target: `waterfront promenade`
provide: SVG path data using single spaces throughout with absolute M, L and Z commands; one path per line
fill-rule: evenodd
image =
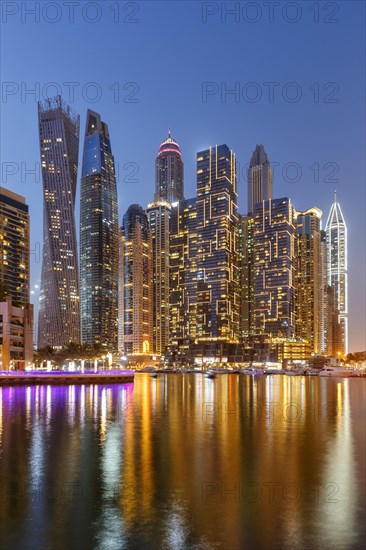
M 117 383 L 117 384 L 134 382 L 134 372 L 131 371 L 111 370 L 99 372 L 91 371 L 78 372 L 56 371 L 4 371 L 0 372 L 0 386 L 38 385 L 70 385 L 90 383 Z

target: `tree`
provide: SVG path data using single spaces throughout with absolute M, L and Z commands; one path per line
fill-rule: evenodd
M 51 346 L 46 346 L 43 348 L 38 349 L 35 353 L 34 360 L 35 364 L 39 366 L 42 366 L 43 362 L 47 361 L 51 361 L 51 365 L 55 363 L 57 357 L 55 349 Z

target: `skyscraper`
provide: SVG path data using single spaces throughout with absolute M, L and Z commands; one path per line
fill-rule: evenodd
M 295 220 L 295 211 L 289 198 L 282 198 L 271 200 L 265 200 L 255 206 L 254 246 L 255 262 L 254 266 L 255 276 L 254 284 L 255 304 L 255 321 L 257 334 L 262 334 L 275 338 L 293 338 L 295 334 L 295 237 L 296 233 Z
M 254 302 L 254 218 L 251 214 L 247 216 L 239 216 L 238 230 L 239 236 L 239 267 L 240 291 L 241 295 L 240 300 L 240 334 L 242 338 L 247 339 L 252 337 L 255 333 Z
M 173 203 L 171 213 L 170 230 L 170 341 L 176 344 L 185 339 L 196 337 L 196 301 L 197 279 L 196 258 L 195 254 L 197 239 L 196 222 L 197 218 L 196 203 L 196 197 Z
M 164 199 L 172 204 L 180 200 L 184 199 L 184 165 L 181 156 L 181 152 L 178 144 L 171 136 L 170 130 L 167 138 L 161 143 L 156 160 L 156 181 L 155 200 Z
M 325 229 L 327 242 L 327 272 L 328 284 L 333 288 L 339 316 L 341 328 L 341 340 L 339 352 L 346 354 L 348 353 L 348 293 L 347 238 L 347 229 L 343 214 L 335 192 L 334 197 L 334 201 L 331 207 Z
M 196 278 L 196 289 L 194 284 L 188 285 L 186 289 L 189 295 L 189 307 L 194 309 L 196 320 L 196 332 L 195 336 L 198 341 L 223 342 L 237 342 L 239 335 L 238 243 L 237 224 L 236 162 L 234 153 L 225 145 L 219 145 L 197 153 L 197 169 L 196 236 L 189 255 L 194 257 L 196 276 L 191 268 L 191 278 Z
M 0 297 L 0 301 L 4 301 L 6 296 L 11 296 L 13 305 L 17 307 L 23 307 L 29 303 L 30 291 L 29 287 L 30 283 L 30 220 L 28 210 L 28 206 L 25 201 L 25 198 L 0 186 Z
M 253 214 L 256 204 L 272 198 L 272 172 L 268 158 L 263 146 L 257 144 L 251 158 L 248 170 L 248 214 Z
M 33 359 L 33 305 L 29 303 L 30 292 L 29 285 L 30 250 L 29 240 L 30 232 L 30 220 L 27 205 L 23 197 L 0 186 L 0 370 L 8 370 L 12 368 L 24 370 L 25 366 L 31 366 Z
M 155 353 L 163 354 L 169 342 L 169 236 L 169 227 L 171 207 L 167 201 L 160 199 L 149 204 L 146 211 L 148 218 L 152 249 L 152 274 L 153 300 L 152 304 L 153 316 L 153 349 Z
M 74 213 L 77 179 L 78 162 L 79 128 L 80 117 L 59 96 L 38 103 L 39 133 L 44 199 L 44 236 L 40 302 L 39 307 L 38 347 L 49 345 L 60 347 L 71 341 L 80 342 L 80 313 L 77 245 Z
M 339 313 L 336 302 L 334 289 L 328 284 L 328 280 L 327 259 L 328 251 L 326 234 L 325 230 L 321 230 L 321 267 L 322 289 L 321 329 L 321 354 L 329 356 L 337 356 L 340 347 L 341 339 L 341 329 L 339 321 Z
M 320 354 L 322 350 L 322 295 L 323 291 L 322 276 L 321 253 L 321 222 L 322 212 L 318 208 L 314 207 L 304 212 L 297 212 L 296 267 L 296 336 L 311 343 L 312 352 L 316 354 Z
M 80 285 L 81 307 L 81 341 L 88 344 L 99 343 L 111 350 L 116 350 L 118 337 L 118 260 L 119 240 L 117 190 L 114 160 L 112 153 L 108 127 L 97 113 L 88 109 L 86 124 L 82 171 L 80 205 Z
M 118 348 L 121 353 L 128 354 L 147 354 L 152 352 L 152 274 L 151 241 L 148 226 L 148 217 L 140 205 L 132 204 L 123 217 L 120 239 L 119 311 Z

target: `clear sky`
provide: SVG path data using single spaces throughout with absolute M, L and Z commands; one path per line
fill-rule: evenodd
M 132 202 L 145 206 L 154 197 L 154 163 L 160 142 L 167 136 L 168 127 L 180 145 L 185 166 L 185 196 L 195 196 L 195 160 L 197 151 L 216 144 L 226 143 L 236 153 L 239 166 L 239 211 L 246 213 L 246 182 L 245 169 L 256 143 L 263 143 L 274 169 L 274 197 L 289 196 L 299 211 L 315 205 L 322 208 L 324 228 L 335 188 L 348 225 L 349 256 L 350 351 L 365 350 L 365 3 L 360 1 L 334 2 L 121 2 L 105 0 L 101 2 L 2 2 L 1 75 L 2 79 L 1 130 L 2 185 L 25 196 L 30 207 L 31 223 L 33 300 L 37 308 L 41 268 L 42 216 L 42 185 L 39 172 L 37 100 L 60 93 L 81 116 L 80 163 L 87 107 L 98 111 L 109 126 L 113 151 L 118 168 L 119 219 Z M 26 173 L 37 165 L 37 174 Z M 236 13 L 226 13 L 236 7 Z

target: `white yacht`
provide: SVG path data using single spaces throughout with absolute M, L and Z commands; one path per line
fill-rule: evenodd
M 339 366 L 335 366 L 325 365 L 323 369 L 319 372 L 319 376 L 324 377 L 330 376 L 333 377 L 349 377 L 352 375 L 352 371 L 349 369 L 343 368 Z

